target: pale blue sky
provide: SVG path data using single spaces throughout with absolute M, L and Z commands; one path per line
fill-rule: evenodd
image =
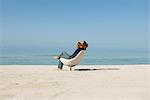
M 1 0 L 1 8 L 2 12 L 0 16 L 1 16 L 2 22 L 1 26 L 2 30 L 0 34 L 2 37 L 2 42 L 0 47 L 15 47 L 50 47 L 55 45 L 60 46 L 70 46 L 74 45 L 77 40 L 84 40 L 89 43 L 89 47 L 106 48 L 118 48 L 141 49 L 145 50 L 148 49 L 148 6 L 148 0 Z

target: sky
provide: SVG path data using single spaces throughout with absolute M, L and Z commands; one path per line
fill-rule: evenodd
M 149 10 L 148 6 L 149 4 L 148 0 L 0 0 L 1 9 L 0 18 L 0 34 L 1 40 L 0 47 L 3 48 L 24 47 L 28 48 L 33 47 L 40 47 L 38 48 L 47 47 L 74 46 L 77 41 L 81 41 L 85 40 L 89 45 L 89 47 L 94 48 L 111 48 L 126 49 L 124 48 L 133 49 L 138 49 L 147 50 L 149 45 L 149 33 L 148 29 L 149 25 L 148 19 L 149 15 L 148 14 Z

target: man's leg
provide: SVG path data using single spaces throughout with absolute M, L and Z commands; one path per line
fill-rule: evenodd
M 70 59 L 71 58 L 70 55 L 65 52 L 62 52 L 59 57 L 60 58 Z M 62 69 L 63 67 L 63 63 L 60 61 L 59 60 L 58 68 Z
M 63 63 L 60 61 L 59 60 L 58 68 L 61 69 L 63 68 Z
M 64 52 L 61 53 L 59 57 L 61 58 L 70 59 L 71 58 L 69 54 L 68 53 L 64 51 Z
M 64 51 L 65 52 L 63 52 L 58 56 L 54 56 L 53 59 L 58 60 L 61 58 L 70 59 L 71 58 L 69 54 L 68 53 Z

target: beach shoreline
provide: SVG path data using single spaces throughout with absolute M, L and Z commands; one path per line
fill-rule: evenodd
M 57 69 L 57 65 L 0 65 L 0 100 L 101 100 L 149 100 L 150 96 L 150 65 L 145 65 L 141 64 L 143 65 L 79 65 L 73 68 L 74 70 L 73 71 L 69 71 L 69 67 L 65 66 L 63 70 L 59 70 Z

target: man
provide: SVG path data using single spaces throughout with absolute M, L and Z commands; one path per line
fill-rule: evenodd
M 61 69 L 63 68 L 63 63 L 58 59 L 62 58 L 69 59 L 73 58 L 82 50 L 87 50 L 85 49 L 89 46 L 88 45 L 85 41 L 83 43 L 79 42 L 77 44 L 77 48 L 73 54 L 71 55 L 70 55 L 66 52 L 65 51 L 63 52 L 58 56 L 54 56 L 53 58 L 57 60 L 59 60 L 58 68 Z

